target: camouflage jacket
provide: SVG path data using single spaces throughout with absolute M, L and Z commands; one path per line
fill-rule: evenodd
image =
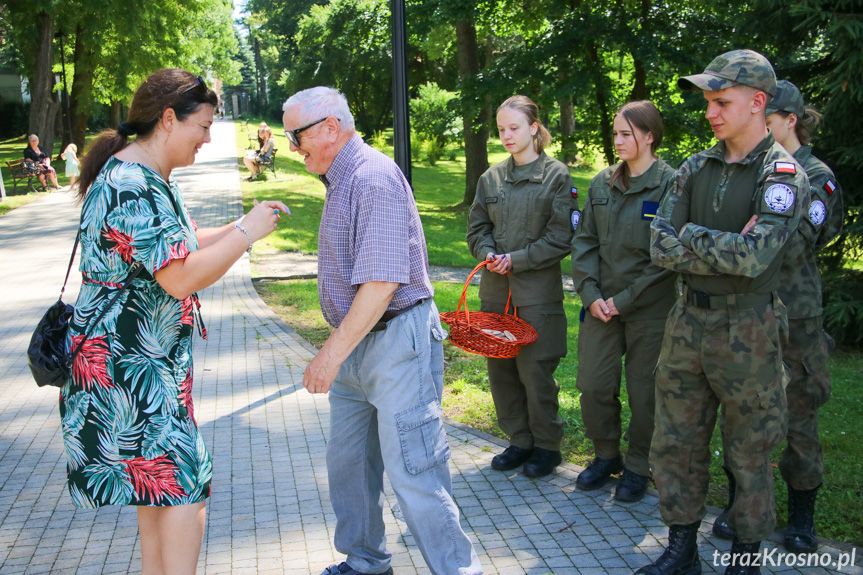
M 830 168 L 813 155 L 811 146 L 801 146 L 793 156 L 805 170 L 810 182 L 811 201 L 808 213 L 803 215 L 798 231 L 789 242 L 784 255 L 780 273 L 782 278 L 778 292 L 788 311 L 788 317 L 794 319 L 816 317 L 822 314 L 822 290 L 820 274 L 816 259 L 817 251 L 834 239 L 840 233 L 844 217 L 841 191 Z
M 572 179 L 567 166 L 542 152 L 525 178 L 514 177 L 512 156 L 493 166 L 482 175 L 478 183 L 476 196 L 468 217 L 467 242 L 472 255 L 479 261 L 485 260 L 489 252 L 511 255 L 512 267 L 509 275 L 483 272 L 479 294 L 482 301 L 505 304 L 511 289 L 513 305 L 519 306 L 558 302 L 563 300 L 562 274 L 559 262 L 569 254 L 573 230 L 570 215 L 577 206 Z
M 674 170 L 662 160 L 656 160 L 646 172 L 632 181 L 628 190 L 623 188 L 619 180 L 611 187 L 611 177 L 619 164 L 608 167 L 592 179 L 585 205 L 572 242 L 572 266 L 574 285 L 586 307 L 597 300 L 613 297 L 622 321 L 665 318 L 677 298 L 676 274 L 652 263 L 650 257 L 650 225 L 655 217 L 662 194 Z
M 809 182 L 801 166 L 768 134 L 742 161 L 729 164 L 725 160 L 725 142 L 719 142 L 716 146 L 688 158 L 673 176 L 651 228 L 651 256 L 654 263 L 682 273 L 684 281 L 694 290 L 714 295 L 739 294 L 766 294 L 778 289 L 781 257 L 777 257 L 798 226 L 801 217 L 809 208 L 809 191 Z M 756 224 L 745 236 L 740 233 L 753 214 L 760 216 Z

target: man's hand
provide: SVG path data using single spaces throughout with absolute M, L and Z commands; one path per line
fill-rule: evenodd
M 311 393 L 328 393 L 335 378 L 338 375 L 342 362 L 332 357 L 322 349 L 308 365 L 304 371 L 303 386 Z
M 758 219 L 758 214 L 754 214 L 750 219 L 744 227 L 740 234 L 740 235 L 744 235 L 748 233 L 755 225 Z
M 589 305 L 589 310 L 592 316 L 604 322 L 608 322 L 610 319 L 610 312 L 605 301 L 601 299 L 598 299 Z

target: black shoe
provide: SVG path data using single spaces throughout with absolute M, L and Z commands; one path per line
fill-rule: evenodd
M 749 543 L 744 544 L 739 542 L 735 539 L 731 548 L 731 563 L 725 570 L 725 575 L 760 575 L 760 546 L 761 542 Z
M 576 487 L 581 490 L 588 491 L 597 489 L 606 483 L 611 475 L 619 473 L 624 469 L 623 458 L 619 455 L 612 459 L 604 459 L 597 457 L 594 460 L 587 468 L 578 475 L 576 482 Z
M 534 449 L 524 449 L 511 445 L 502 452 L 495 456 L 492 460 L 491 464 L 492 468 L 501 471 L 506 471 L 514 469 L 518 467 L 528 460 L 533 453 Z
M 712 530 L 713 535 L 721 539 L 730 540 L 734 539 L 734 532 L 727 522 L 728 515 L 734 501 L 736 488 L 736 481 L 734 475 L 727 469 L 723 465 L 723 469 L 728 479 L 728 504 L 714 522 Z
M 702 566 L 698 554 L 697 537 L 700 521 L 687 525 L 674 525 L 669 528 L 668 546 L 661 556 L 652 564 L 639 569 L 635 575 L 702 575 Z
M 357 571 L 349 566 L 346 562 L 341 562 L 343 563 L 330 565 L 320 575 L 373 575 L 371 574 Z M 393 569 L 389 567 L 389 569 L 376 575 L 393 575 Z
M 557 466 L 562 462 L 561 451 L 552 451 L 537 447 L 533 452 L 529 459 L 524 463 L 523 474 L 529 477 L 542 477 L 552 473 Z
M 613 496 L 615 500 L 625 502 L 636 502 L 643 498 L 647 489 L 649 478 L 646 476 L 639 475 L 627 469 L 624 469 L 622 477 L 617 486 Z
M 814 553 L 818 547 L 818 542 L 814 524 L 815 503 L 818 487 L 811 490 L 796 490 L 788 486 L 788 525 L 785 531 L 784 540 L 784 546 L 787 551 L 794 553 Z

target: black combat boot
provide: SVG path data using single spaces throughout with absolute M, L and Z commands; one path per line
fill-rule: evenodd
M 817 492 L 820 486 L 810 490 L 796 490 L 788 486 L 788 525 L 785 531 L 784 540 L 784 546 L 787 551 L 794 553 L 814 553 L 818 547 L 818 542 L 814 524 L 815 501 Z
M 686 525 L 674 525 L 669 528 L 668 546 L 661 556 L 652 564 L 639 569 L 634 575 L 702 575 L 702 566 L 698 554 L 697 537 L 698 531 L 701 521 Z
M 728 469 L 723 466 L 723 470 L 728 478 L 728 503 L 724 510 L 719 515 L 714 522 L 712 530 L 713 535 L 721 539 L 732 540 L 734 537 L 734 533 L 727 522 L 727 518 L 735 498 L 736 482 L 734 475 Z
M 759 554 L 761 542 L 747 543 L 741 543 L 734 538 L 731 550 L 731 562 L 725 571 L 725 575 L 760 575 L 760 570 L 761 558 Z

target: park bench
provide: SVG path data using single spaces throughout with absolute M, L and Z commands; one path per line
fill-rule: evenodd
M 272 173 L 275 179 L 276 176 L 275 167 L 275 160 L 277 149 L 273 148 L 271 156 L 269 162 L 263 161 L 259 161 L 259 165 L 263 166 L 264 170 L 269 169 Z
M 35 192 L 39 191 L 32 183 L 33 178 L 38 178 L 37 174 L 30 174 L 28 175 L 24 174 L 23 165 L 24 159 L 19 159 L 21 160 L 6 161 L 6 164 L 13 178 L 13 189 L 17 191 L 17 186 L 19 181 L 27 180 L 27 186 L 31 192 Z

